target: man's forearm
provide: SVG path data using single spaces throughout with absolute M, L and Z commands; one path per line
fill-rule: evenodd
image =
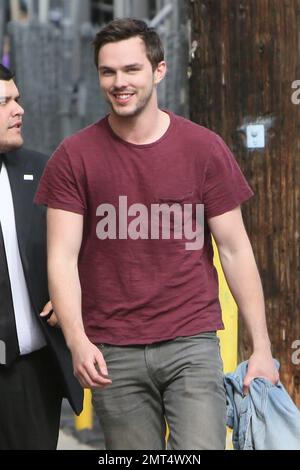
M 82 320 L 81 303 L 81 289 L 78 272 L 77 263 L 70 263 L 57 256 L 55 260 L 56 261 L 49 259 L 48 264 L 49 290 L 52 303 L 65 337 L 67 343 L 69 347 L 76 341 L 86 335 L 85 334 Z
M 251 338 L 254 350 L 266 349 L 270 347 L 270 343 L 267 328 L 265 314 L 265 306 L 262 286 L 258 271 L 250 243 L 249 245 L 232 253 L 228 251 L 222 251 L 222 247 L 219 251 L 221 263 L 230 289 L 238 305 L 240 311 L 244 319 Z
M 52 260 L 48 261 L 49 281 L 49 286 L 51 299 L 63 331 L 68 346 L 72 356 L 74 374 L 83 388 L 103 388 L 111 384 L 112 382 L 108 375 L 107 367 L 102 354 L 97 347 L 88 338 L 85 333 L 82 320 L 81 307 L 81 289 L 78 272 L 77 263 L 77 258 L 61 256 L 56 252 Z

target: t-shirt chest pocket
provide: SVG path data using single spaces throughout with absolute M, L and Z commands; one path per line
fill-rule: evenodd
M 163 238 L 168 238 L 169 232 L 173 233 L 172 238 L 183 240 L 186 229 L 185 224 L 192 230 L 193 225 L 192 220 L 195 220 L 196 212 L 196 205 L 199 201 L 196 190 L 192 190 L 173 192 L 162 191 L 157 194 L 155 204 L 155 211 L 156 219 L 160 232 L 164 233 Z
M 182 205 L 187 204 L 194 204 L 198 202 L 197 199 L 197 193 L 196 189 L 193 190 L 181 191 L 177 193 L 176 191 L 169 191 L 171 192 L 164 191 L 158 192 L 155 199 L 157 204 L 164 204 L 171 205 L 178 204 L 182 206 Z

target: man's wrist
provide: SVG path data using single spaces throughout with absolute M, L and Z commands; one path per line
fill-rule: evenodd
M 269 339 L 269 338 L 266 339 L 258 341 L 253 341 L 253 352 L 257 353 L 258 352 L 270 352 L 271 350 L 271 343 Z
M 67 345 L 70 350 L 81 342 L 86 340 L 88 338 L 87 337 L 83 328 L 77 329 L 79 330 L 74 331 L 66 337 L 66 341 Z

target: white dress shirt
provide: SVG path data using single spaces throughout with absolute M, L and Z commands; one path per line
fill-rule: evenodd
M 14 211 L 11 189 L 6 167 L 3 162 L 0 171 L 0 218 L 10 279 L 18 339 L 21 356 L 42 348 L 46 343 L 31 304 L 21 261 L 17 236 Z

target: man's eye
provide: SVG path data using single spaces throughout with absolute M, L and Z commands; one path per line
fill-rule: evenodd
M 111 71 L 106 70 L 108 71 L 104 71 L 103 70 L 102 75 L 106 76 L 111 75 L 114 73 Z

